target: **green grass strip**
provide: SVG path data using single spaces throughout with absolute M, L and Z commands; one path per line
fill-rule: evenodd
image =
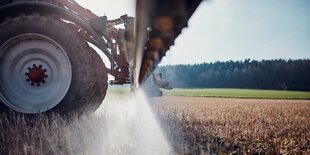
M 300 99 L 309 100 L 310 98 L 310 92 L 294 91 L 269 90 L 264 90 L 244 89 L 183 89 L 175 88 L 172 90 L 164 90 L 164 95 L 171 96 L 185 96 L 206 97 L 213 97 L 234 98 L 245 98 L 264 99 Z

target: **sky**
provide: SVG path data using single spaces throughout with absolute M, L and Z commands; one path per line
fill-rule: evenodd
M 175 44 L 163 59 L 160 65 L 189 64 L 208 62 L 235 60 L 243 60 L 248 58 L 257 60 L 268 59 L 289 59 L 310 58 L 310 0 L 212 0 L 202 2 L 190 20 L 188 28 L 183 29 L 182 34 L 176 39 Z M 102 15 L 106 14 L 110 19 L 119 17 L 124 14 L 128 14 L 134 17 L 135 7 L 134 0 L 115 0 L 111 1 L 99 0 L 75 0 L 80 4 L 97 14 Z

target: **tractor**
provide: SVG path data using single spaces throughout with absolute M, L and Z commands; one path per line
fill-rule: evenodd
M 132 90 L 142 87 L 149 77 L 156 77 L 153 72 L 174 42 L 175 38 L 180 34 L 182 29 L 187 26 L 187 22 L 202 0 L 136 0 L 136 18 L 125 15 L 111 20 L 104 16 L 98 16 L 81 6 L 73 0 L 0 0 L 0 112 L 5 114 L 18 113 L 30 116 L 41 113 L 47 114 L 56 113 L 63 115 L 72 114 L 82 114 L 95 111 L 100 105 L 105 97 L 108 86 L 108 73 L 115 78 L 109 84 L 131 84 Z M 109 66 L 105 65 L 97 52 L 92 47 L 97 47 L 106 57 L 109 61 Z M 160 82 L 159 78 L 149 78 L 156 80 L 163 85 L 155 88 L 165 87 L 170 89 L 165 82 Z M 123 24 L 123 28 L 116 27 Z

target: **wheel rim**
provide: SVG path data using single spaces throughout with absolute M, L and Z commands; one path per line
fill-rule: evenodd
M 65 96 L 71 84 L 72 72 L 70 61 L 64 49 L 60 45 L 50 38 L 39 34 L 28 33 L 16 36 L 10 39 L 0 47 L 0 100 L 8 107 L 16 111 L 30 114 L 44 112 L 56 106 Z

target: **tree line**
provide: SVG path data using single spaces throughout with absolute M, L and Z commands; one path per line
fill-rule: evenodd
M 163 79 L 169 81 L 172 87 L 187 88 L 236 88 L 259 89 L 291 90 L 310 91 L 310 59 L 288 60 L 279 59 L 271 60 L 265 60 L 259 61 L 246 59 L 242 61 L 228 61 L 222 62 L 218 61 L 213 63 L 205 63 L 189 65 L 170 65 L 158 67 L 157 73 L 158 72 L 162 73 Z

